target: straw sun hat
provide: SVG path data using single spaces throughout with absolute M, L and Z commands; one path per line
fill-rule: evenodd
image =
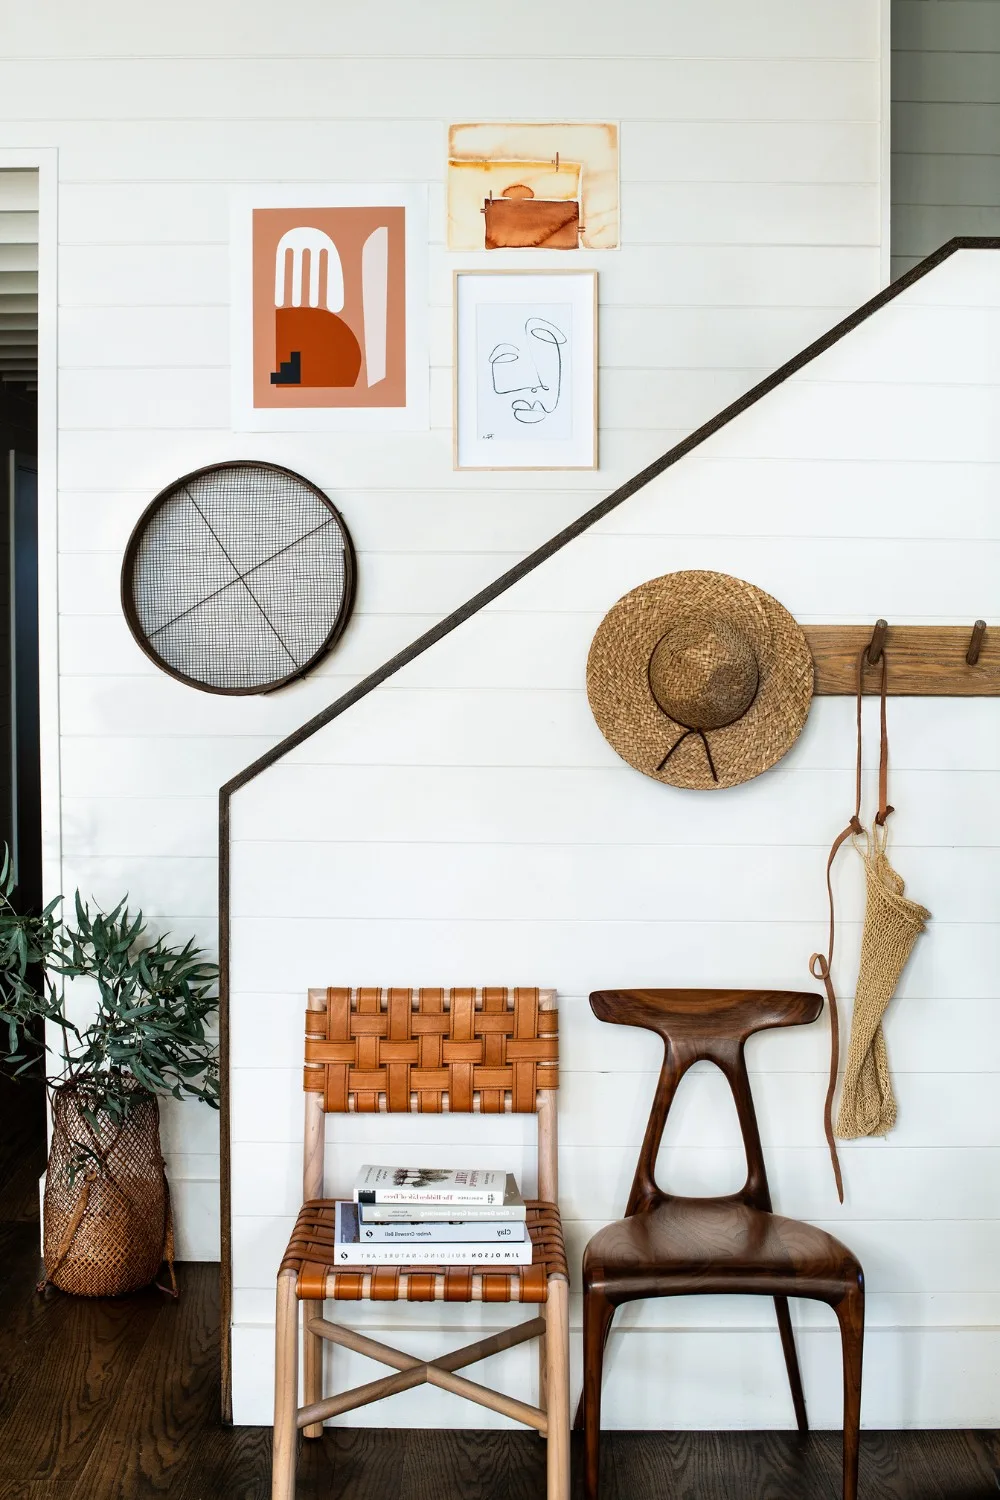
M 813 689 L 813 663 L 803 631 L 779 601 L 744 580 L 714 572 L 684 570 L 645 582 L 618 601 L 601 622 L 591 645 L 587 665 L 587 695 L 598 726 L 617 753 L 632 766 L 659 781 L 683 788 L 712 789 L 737 785 L 770 768 L 790 749 L 806 721 Z

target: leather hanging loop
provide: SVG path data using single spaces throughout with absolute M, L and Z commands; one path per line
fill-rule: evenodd
M 879 774 L 879 810 L 875 820 L 881 827 L 893 809 L 887 802 L 888 746 L 886 710 L 887 682 L 887 660 L 884 648 L 885 622 L 880 620 L 871 642 L 859 651 L 856 667 L 856 726 L 855 809 L 847 825 L 834 839 L 828 858 L 826 872 L 829 918 L 827 954 L 813 953 L 809 963 L 810 975 L 824 984 L 830 1015 L 831 1041 L 830 1070 L 824 1108 L 824 1130 L 829 1150 L 839 1201 L 844 1202 L 843 1178 L 833 1128 L 833 1104 L 839 1072 L 840 1042 L 839 1008 L 832 975 L 836 930 L 832 872 L 837 855 L 847 839 L 864 833 L 861 817 L 863 766 L 862 708 L 865 666 L 870 662 L 872 648 L 877 645 L 878 653 L 874 660 L 881 663 L 880 765 Z
M 888 817 L 895 809 L 887 802 L 888 776 L 887 696 L 887 657 L 883 650 L 881 662 L 880 707 L 879 802 L 878 811 L 875 816 L 875 822 L 879 827 L 883 827 Z M 859 747 L 860 745 L 860 718 L 859 720 Z

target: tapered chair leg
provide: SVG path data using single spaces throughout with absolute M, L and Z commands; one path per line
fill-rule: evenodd
M 298 1315 L 295 1271 L 279 1274 L 277 1287 L 274 1421 L 272 1471 L 272 1500 L 294 1500 L 297 1447 Z
M 323 1384 L 324 1339 L 309 1331 L 305 1325 L 317 1309 L 317 1305 L 309 1302 L 302 1302 L 303 1332 L 303 1369 L 304 1405 L 310 1405 L 322 1399 Z M 308 1439 L 317 1439 L 323 1436 L 323 1423 L 317 1422 L 303 1428 L 303 1436 Z
M 569 1500 L 570 1492 L 569 1337 L 568 1303 L 569 1287 L 565 1280 L 555 1278 L 549 1281 L 546 1319 L 547 1407 L 548 1423 L 547 1446 L 547 1500 Z
M 585 1288 L 584 1303 L 584 1368 L 583 1401 L 585 1440 L 585 1477 L 584 1490 L 585 1500 L 598 1500 L 600 1464 L 600 1443 L 601 1403 L 604 1351 L 615 1308 L 601 1293 Z
M 539 1380 L 539 1389 L 538 1406 L 543 1412 L 548 1410 L 548 1346 L 547 1335 L 542 1335 L 538 1340 Z M 548 1324 L 551 1303 L 544 1303 L 541 1309 L 542 1315 Z
M 864 1321 L 864 1291 L 862 1282 L 856 1291 L 852 1289 L 836 1307 L 842 1338 L 844 1390 L 843 1444 L 843 1500 L 857 1500 L 859 1463 L 860 1418 Z
M 808 1422 L 804 1394 L 790 1316 L 787 1297 L 775 1297 L 774 1302 L 781 1341 L 798 1430 L 802 1432 L 808 1431 Z

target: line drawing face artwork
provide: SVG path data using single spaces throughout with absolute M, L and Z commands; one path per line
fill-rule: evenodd
M 520 423 L 536 425 L 557 410 L 562 392 L 562 348 L 567 342 L 567 335 L 554 324 L 542 318 L 531 316 L 524 324 L 526 354 L 518 345 L 502 342 L 496 345 L 489 355 L 494 393 L 501 396 L 515 394 L 511 407 L 512 414 Z M 543 347 L 547 346 L 553 353 L 547 357 L 533 349 L 532 340 L 537 340 Z M 524 392 L 537 399 L 526 400 Z
M 456 469 L 511 470 L 551 470 L 597 468 L 598 456 L 597 405 L 597 273 L 589 270 L 503 270 L 460 269 L 454 272 L 453 464 Z
M 254 314 L 254 407 L 402 407 L 406 402 L 405 209 L 390 206 L 254 210 L 253 219 Z
M 573 309 L 569 304 L 541 306 L 519 306 L 515 304 L 481 304 L 477 310 L 477 399 L 479 440 L 536 443 L 571 439 L 573 432 L 571 384 Z

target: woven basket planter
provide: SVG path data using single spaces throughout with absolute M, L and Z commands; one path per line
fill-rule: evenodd
M 71 1084 L 56 1088 L 53 1097 L 53 1130 L 44 1197 L 44 1247 L 45 1281 L 75 1295 L 99 1297 L 120 1295 L 147 1286 L 154 1280 L 165 1257 L 172 1261 L 172 1238 L 169 1199 L 160 1142 L 157 1098 L 137 1087 L 127 1115 L 120 1122 L 99 1111 L 96 1128 L 83 1116 L 79 1086 Z

